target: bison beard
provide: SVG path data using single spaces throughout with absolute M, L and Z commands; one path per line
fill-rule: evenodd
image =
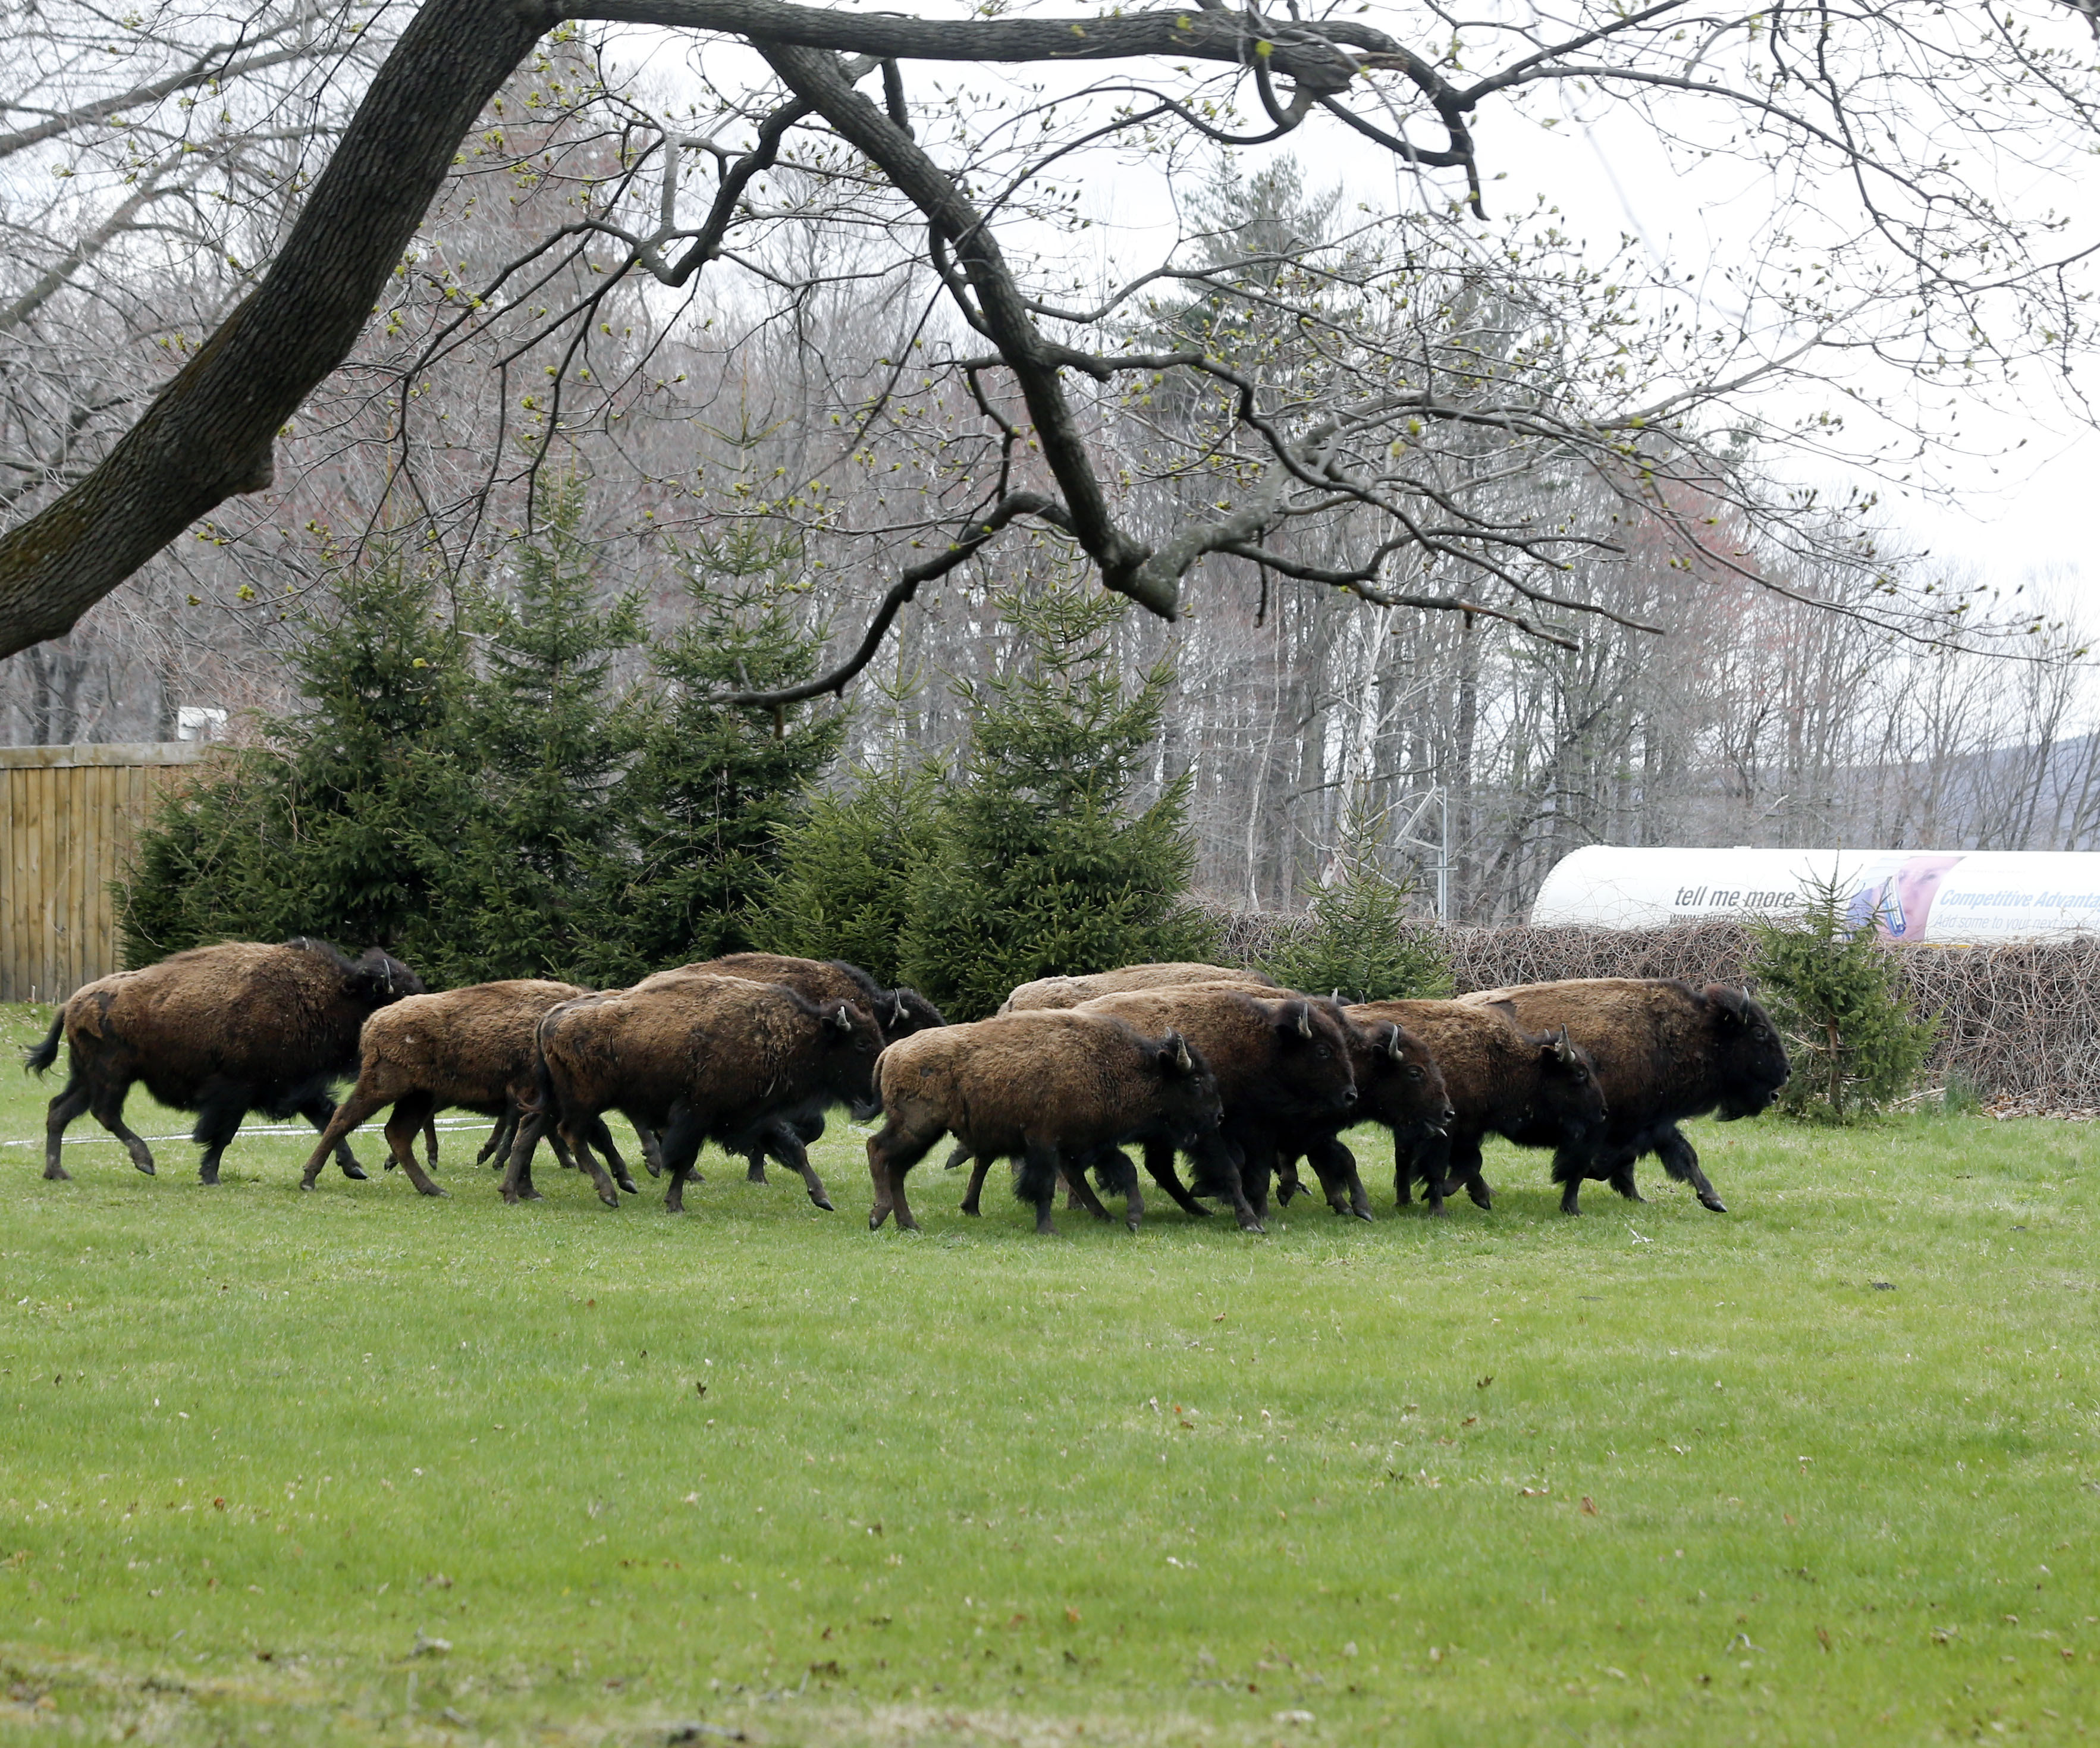
M 202 1148 L 200 1181 L 216 1184 L 221 1156 L 251 1109 L 280 1119 L 299 1115 L 325 1133 L 337 1110 L 329 1088 L 356 1072 L 360 1027 L 373 1012 L 424 990 L 416 973 L 375 947 L 353 961 L 325 942 L 302 938 L 281 946 L 239 942 L 190 950 L 141 970 L 117 973 L 84 987 L 67 1000 L 49 1035 L 29 1053 L 29 1066 L 41 1074 L 55 1060 L 61 1032 L 70 1053 L 70 1078 L 47 1108 L 45 1177 L 65 1180 L 61 1155 L 64 1129 L 85 1110 L 125 1144 L 137 1169 L 151 1176 L 156 1167 L 145 1142 L 121 1120 L 129 1088 L 141 1080 L 161 1104 L 198 1113 L 192 1137 Z M 366 1176 L 340 1136 L 333 1148 L 346 1176 Z

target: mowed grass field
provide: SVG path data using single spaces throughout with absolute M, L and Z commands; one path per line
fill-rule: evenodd
M 1542 1156 L 1494 1155 L 1495 1210 L 1393 1213 L 1365 1226 L 1300 1203 L 1264 1238 L 1157 1207 L 1139 1236 L 1061 1214 L 1064 1237 L 1040 1240 L 1003 1187 L 972 1222 L 936 1158 L 913 1175 L 924 1235 L 869 1234 L 862 1137 L 837 1118 L 817 1155 L 840 1211 L 818 1213 L 792 1179 L 755 1187 L 717 1153 L 682 1220 L 663 1213 L 659 1185 L 615 1214 L 543 1158 L 544 1204 L 506 1209 L 471 1155 L 483 1128 L 447 1132 L 442 1203 L 418 1199 L 397 1173 L 298 1192 L 298 1137 L 240 1140 L 215 1191 L 196 1185 L 193 1147 L 165 1141 L 151 1181 L 84 1120 L 67 1185 L 40 1181 L 40 1145 L 0 1149 L 0 1721 L 34 1740 L 881 1743 L 1799 1743 L 2081 1738 L 2100 1727 L 2100 1220 L 2093 1131 L 2065 1123 L 1917 1118 L 1842 1136 L 1761 1121 L 1696 1133 L 1731 1215 L 1713 1216 L 1644 1167 L 1645 1206 L 1590 1188 L 1582 1220 L 1560 1217 Z M 12 1063 L 43 1015 L 1 1009 L 0 1140 L 40 1141 L 45 1097 Z M 135 1096 L 132 1120 L 150 1137 L 188 1126 Z M 1383 1141 L 1359 1137 L 1370 1181 L 1387 1176 Z

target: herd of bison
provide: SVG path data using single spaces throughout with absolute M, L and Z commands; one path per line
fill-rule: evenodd
M 435 1112 L 457 1106 L 497 1119 L 480 1159 L 501 1168 L 504 1199 L 536 1198 L 532 1161 L 543 1137 L 562 1163 L 588 1172 L 607 1206 L 637 1186 L 603 1120 L 613 1110 L 632 1122 L 651 1174 L 669 1174 L 667 1207 L 677 1212 L 705 1141 L 745 1158 L 760 1182 L 769 1156 L 796 1171 L 818 1207 L 832 1206 L 806 1151 L 835 1104 L 882 1125 L 868 1141 L 873 1225 L 917 1226 L 904 1193 L 907 1174 L 946 1135 L 973 1170 L 962 1208 L 973 1215 L 990 1165 L 1016 1161 L 1016 1192 L 1049 1233 L 1054 1192 L 1108 1220 L 1098 1190 L 1121 1195 L 1133 1229 L 1144 1213 L 1138 1172 L 1122 1149 L 1137 1145 L 1148 1176 L 1192 1216 L 1226 1204 L 1245 1229 L 1260 1230 L 1273 1188 L 1287 1204 L 1306 1164 L 1335 1212 L 1369 1220 L 1371 1209 L 1343 1131 L 1374 1123 L 1392 1132 L 1398 1203 L 1419 1182 L 1433 1214 L 1458 1188 L 1488 1207 L 1480 1144 L 1489 1133 L 1551 1153 L 1566 1213 L 1590 1179 L 1638 1200 L 1634 1163 L 1650 1151 L 1711 1211 L 1725 1210 L 1678 1124 L 1692 1116 L 1750 1117 L 1770 1105 L 1789 1074 L 1785 1051 L 1768 1014 L 1742 991 L 1664 980 L 1590 979 L 1505 988 L 1452 1000 L 1345 1003 L 1283 989 L 1250 972 L 1199 964 L 1150 964 L 1024 984 L 990 1019 L 951 1026 L 916 991 L 884 989 L 853 965 L 748 952 L 656 973 L 629 988 L 594 992 L 558 981 L 516 979 L 429 994 L 413 971 L 376 947 L 352 960 L 319 940 L 203 947 L 76 991 L 26 1061 L 42 1075 L 68 1046 L 71 1075 L 48 1108 L 45 1177 L 64 1180 L 64 1132 L 84 1111 L 123 1141 L 140 1172 L 155 1170 L 148 1144 L 122 1120 L 129 1088 L 141 1081 L 161 1104 L 195 1112 L 203 1182 L 217 1182 L 220 1156 L 249 1111 L 307 1119 L 320 1133 L 302 1180 L 310 1188 L 332 1154 L 347 1177 L 364 1179 L 347 1137 L 384 1107 L 390 1157 L 421 1193 L 443 1194 L 414 1153 L 419 1133 L 436 1166 Z

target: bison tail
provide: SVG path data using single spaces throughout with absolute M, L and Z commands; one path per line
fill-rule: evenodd
M 24 1053 L 25 1070 L 42 1076 L 52 1066 L 57 1057 L 64 1028 L 64 1010 L 62 1006 L 54 1019 L 49 1031 L 41 1042 L 29 1048 Z

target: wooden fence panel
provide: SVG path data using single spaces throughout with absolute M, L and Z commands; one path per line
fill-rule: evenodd
M 175 743 L 0 748 L 0 1001 L 57 1000 L 82 984 L 118 969 L 118 940 L 109 883 L 125 872 L 144 819 L 161 791 L 204 753 L 200 744 Z

